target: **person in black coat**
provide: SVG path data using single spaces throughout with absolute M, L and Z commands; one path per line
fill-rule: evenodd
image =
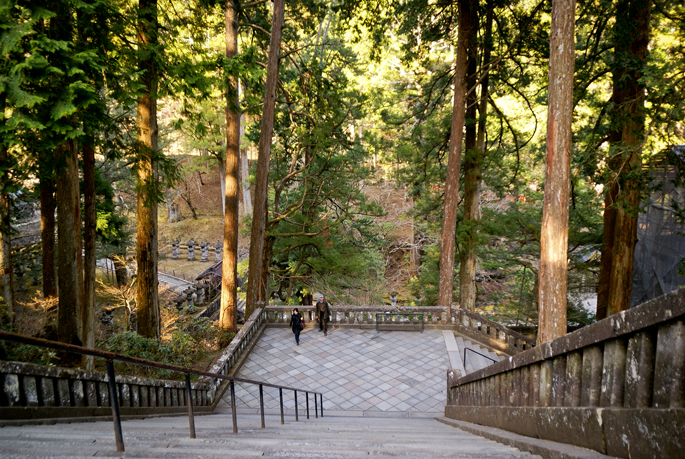
M 301 322 L 303 325 L 304 321 L 302 316 L 297 308 L 295 308 L 292 313 L 290 322 L 290 326 L 292 330 L 295 335 L 297 345 L 299 345 L 299 340 L 301 328 Z

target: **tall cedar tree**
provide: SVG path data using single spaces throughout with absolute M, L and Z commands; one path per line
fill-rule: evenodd
M 57 203 L 58 247 L 57 259 L 59 300 L 58 313 L 58 337 L 60 341 L 75 344 L 82 344 L 80 337 L 80 317 L 83 304 L 83 269 L 79 185 L 78 152 L 78 145 L 75 139 L 65 139 L 57 149 L 56 191 Z M 54 1 L 55 18 L 50 21 L 50 33 L 52 39 L 70 43 L 73 38 L 73 12 L 69 4 Z M 63 58 L 58 52 L 52 56 L 56 60 Z
M 464 183 L 464 214 L 463 225 L 465 229 L 465 239 L 462 244 L 460 271 L 460 306 L 471 311 L 475 310 L 476 292 L 475 274 L 476 266 L 475 248 L 476 228 L 478 218 L 479 206 L 477 195 L 481 174 L 480 167 L 480 153 L 477 148 L 477 120 L 478 98 L 476 92 L 478 61 L 478 30 L 479 26 L 478 9 L 478 1 L 472 0 L 469 4 L 471 19 L 474 25 L 470 31 L 467 61 L 467 92 L 465 128 Z
M 240 149 L 240 120 L 238 94 L 238 83 L 236 75 L 227 75 L 226 102 L 226 142 L 224 220 L 222 283 L 220 315 L 219 324 L 221 328 L 233 331 L 237 330 L 237 273 L 239 206 L 238 198 Z M 237 6 L 235 0 L 230 0 L 226 2 L 225 15 L 225 25 L 226 57 L 229 61 L 238 54 L 238 35 Z
M 597 320 L 630 308 L 634 252 L 637 239 L 637 219 L 640 195 L 639 180 L 641 165 L 641 150 L 645 132 L 645 85 L 640 82 L 647 59 L 650 30 L 651 0 L 620 0 L 616 8 L 617 13 L 614 31 L 614 50 L 612 103 L 613 107 L 610 137 L 612 156 L 608 162 L 613 174 L 605 196 L 604 228 L 598 292 Z
M 160 338 L 160 314 L 158 300 L 158 280 L 157 201 L 154 190 L 157 174 L 155 160 L 158 136 L 156 105 L 158 82 L 158 72 L 154 49 L 157 45 L 158 16 L 157 0 L 139 0 L 138 25 L 139 63 L 143 93 L 138 97 L 137 116 L 138 145 L 137 176 L 137 298 L 138 333 L 146 337 Z
M 43 293 L 44 297 L 53 297 L 57 296 L 57 283 L 55 261 L 55 210 L 56 206 L 55 195 L 55 183 L 52 175 L 52 171 L 43 164 L 40 168 L 40 201 L 41 223 L 41 253 L 43 284 Z
M 567 272 L 568 232 L 570 185 L 570 164 L 572 145 L 572 125 L 573 103 L 575 0 L 553 0 L 550 42 L 549 83 L 548 94 L 548 115 L 545 182 L 541 236 L 541 248 L 538 291 L 539 307 L 538 332 L 537 343 L 545 343 L 564 335 L 567 330 L 566 316 L 567 304 Z
M 467 56 L 472 35 L 472 29 L 477 29 L 477 23 L 472 16 L 471 4 L 478 0 L 459 0 L 459 15 L 457 49 L 454 83 L 454 99 L 448 157 L 448 166 L 444 192 L 445 196 L 442 228 L 438 301 L 439 306 L 451 306 L 454 276 L 455 240 L 458 203 L 459 199 L 459 184 L 462 150 L 462 144 L 465 116 L 465 103 L 467 88 Z
M 95 347 L 95 292 L 96 270 L 96 240 L 97 218 L 95 172 L 95 151 L 91 139 L 87 139 L 82 147 L 83 167 L 84 228 L 84 301 L 81 316 L 81 339 L 84 346 L 91 348 Z M 87 370 L 93 370 L 94 360 L 91 356 L 83 356 L 83 362 Z
M 3 302 L 9 306 L 9 313 L 13 313 L 12 265 L 11 258 L 10 231 L 10 215 L 9 196 L 6 190 L 9 179 L 9 170 L 1 170 L 0 195 L 0 295 Z M 3 143 L 0 147 L 0 163 L 3 168 L 9 163 L 8 158 L 8 149 Z M 3 109 L 3 119 L 4 117 L 4 106 Z
M 479 115 L 476 145 L 476 149 L 472 154 L 467 150 L 465 161 L 464 208 L 464 225 L 466 229 L 466 237 L 462 244 L 460 275 L 460 287 L 461 307 L 474 312 L 477 298 L 476 277 L 476 264 L 477 232 L 481 217 L 480 206 L 480 191 L 483 163 L 485 159 L 485 137 L 489 91 L 489 72 L 488 67 L 490 63 L 492 46 L 492 32 L 494 5 L 492 0 L 488 0 L 483 45 L 483 55 L 481 67 L 483 73 L 478 111 Z
M 264 267 L 265 228 L 268 216 L 268 180 L 277 86 L 280 54 L 280 48 L 284 18 L 284 0 L 275 0 L 269 50 L 259 145 L 255 189 L 255 193 L 249 257 L 247 298 L 245 314 L 248 318 L 260 302 L 266 304 L 267 298 L 267 289 L 266 280 L 263 275 Z

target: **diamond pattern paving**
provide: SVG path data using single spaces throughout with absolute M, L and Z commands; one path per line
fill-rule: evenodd
M 450 364 L 442 332 L 425 329 L 424 333 L 395 331 L 378 333 L 374 330 L 346 329 L 332 329 L 325 338 L 317 329 L 304 330 L 297 347 L 291 329 L 267 328 L 237 376 L 276 384 L 322 392 L 324 396 L 324 410 L 335 411 L 392 412 L 396 415 L 400 413 L 443 413 L 446 401 L 445 374 Z M 259 409 L 258 386 L 236 384 L 237 408 Z M 279 409 L 279 390 L 264 387 L 265 411 L 272 412 Z M 285 409 L 294 409 L 293 391 L 283 391 Z M 298 406 L 301 411 L 305 408 L 305 393 L 298 393 Z M 230 393 L 224 395 L 224 403 L 230 403 Z M 314 400 L 310 397 L 310 410 L 314 409 Z

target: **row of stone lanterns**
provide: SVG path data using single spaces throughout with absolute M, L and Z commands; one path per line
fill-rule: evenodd
M 172 248 L 172 260 L 179 260 L 180 249 L 187 249 L 188 253 L 187 261 L 196 261 L 195 252 L 195 247 L 198 246 L 201 252 L 200 262 L 205 262 L 209 261 L 208 256 L 208 252 L 212 247 L 215 251 L 215 259 L 217 262 L 222 260 L 222 253 L 223 245 L 220 240 L 216 244 L 212 245 L 208 242 L 198 243 L 192 238 L 183 245 L 181 245 L 180 240 L 174 241 L 171 242 Z

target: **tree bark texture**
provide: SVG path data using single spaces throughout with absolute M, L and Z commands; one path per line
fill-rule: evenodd
M 157 174 L 154 156 L 157 149 L 157 134 L 156 104 L 158 77 L 155 59 L 151 50 L 157 43 L 157 0 L 139 0 L 139 12 L 138 35 L 140 51 L 139 66 L 142 73 L 143 94 L 138 98 L 137 115 L 138 146 L 137 181 L 138 194 L 137 199 L 137 311 L 138 333 L 146 337 L 160 338 L 160 314 L 158 300 L 158 278 L 157 203 L 151 189 L 157 180 Z
M 550 59 L 548 101 L 548 115 L 545 183 L 541 237 L 540 275 L 538 291 L 539 305 L 538 343 L 548 342 L 566 334 L 568 225 L 569 213 L 570 179 L 570 163 L 572 144 L 572 132 L 574 57 L 575 0 L 553 0 L 550 45 Z
M 240 156 L 240 181 L 241 191 L 240 195 L 242 199 L 242 215 L 251 215 L 253 211 L 249 180 L 248 149 L 242 149 Z M 243 114 L 241 115 L 240 130 L 240 135 L 241 139 L 244 137 L 245 133 L 244 125 L 246 120 L 242 119 L 247 115 Z
M 482 174 L 481 169 L 482 152 L 479 148 L 477 141 L 482 131 L 476 129 L 480 122 L 477 118 L 478 98 L 475 89 L 477 82 L 476 76 L 478 68 L 478 4 L 477 0 L 471 0 L 470 4 L 472 21 L 475 26 L 471 28 L 467 61 L 467 87 L 468 94 L 466 104 L 464 172 L 464 204 L 463 229 L 464 237 L 461 245 L 460 284 L 460 307 L 474 312 L 477 297 L 476 276 L 476 244 L 477 228 L 480 218 L 479 195 L 479 188 Z
M 651 0 L 620 0 L 617 5 L 617 15 L 614 36 L 615 43 L 614 74 L 614 86 L 618 88 L 619 100 L 614 101 L 613 128 L 620 133 L 621 139 L 616 152 L 620 156 L 619 191 L 615 204 L 615 216 L 609 289 L 607 304 L 607 316 L 629 308 L 632 289 L 632 282 L 634 251 L 637 240 L 637 224 L 640 200 L 641 151 L 644 138 L 645 122 L 645 91 L 644 84 L 640 82 L 647 59 L 650 30 Z
M 9 179 L 9 174 L 7 173 L 2 176 L 2 182 L 0 182 L 0 284 L 0 293 L 3 302 L 7 304 L 9 308 L 9 314 L 12 315 L 14 308 L 12 273 L 11 241 L 10 226 L 10 206 L 9 197 L 6 191 L 7 182 Z M 0 148 L 0 164 L 8 164 L 8 152 L 6 146 L 2 145 Z
M 607 189 L 605 193 L 603 223 L 603 238 L 601 250 L 600 269 L 598 283 L 597 300 L 596 319 L 600 320 L 607 317 L 609 291 L 613 253 L 615 223 L 616 219 L 616 210 L 615 205 L 618 192 L 618 184 L 614 182 L 607 185 Z
M 247 296 L 245 316 L 249 317 L 256 307 L 259 301 L 260 293 L 266 287 L 261 284 L 265 232 L 268 215 L 268 180 L 277 84 L 278 78 L 280 47 L 284 17 L 284 0 L 274 0 L 274 8 L 272 28 L 271 32 L 263 108 L 256 177 L 254 206 L 251 233 Z
M 237 331 L 237 279 L 239 206 L 239 199 L 240 121 L 237 77 L 228 74 L 228 87 L 226 97 L 226 136 L 225 183 L 224 229 L 223 244 L 222 283 L 219 325 L 222 329 Z M 226 5 L 225 14 L 226 56 L 229 60 L 235 57 L 238 52 L 238 29 L 236 4 L 234 0 L 229 0 Z
M 42 171 L 40 181 L 41 234 L 41 245 L 42 275 L 43 293 L 44 297 L 54 297 L 58 295 L 55 265 L 55 209 L 56 205 L 55 198 L 55 183 L 52 177 L 53 171 Z
M 84 212 L 84 301 L 81 313 L 81 340 L 84 346 L 94 349 L 95 343 L 95 289 L 96 267 L 96 235 L 97 217 L 95 193 L 95 155 L 93 145 L 88 142 L 83 145 L 82 151 L 83 157 L 83 178 Z M 89 356 L 83 356 L 82 362 L 87 370 L 93 370 L 94 359 Z
M 79 329 L 83 295 L 82 250 L 79 190 L 79 174 L 76 141 L 70 140 L 63 143 L 58 149 L 58 163 L 56 177 L 57 212 L 58 238 L 58 251 L 57 255 L 59 300 L 58 305 L 58 339 L 63 342 L 74 344 L 81 344 Z
M 438 305 L 451 307 L 454 277 L 455 239 L 456 230 L 457 210 L 459 199 L 459 185 L 465 112 L 467 56 L 472 27 L 475 27 L 471 18 L 470 2 L 476 0 L 459 0 L 459 15 L 457 49 L 454 85 L 454 97 L 448 156 L 447 174 L 444 193 L 444 204 L 441 245 L 438 299 Z

